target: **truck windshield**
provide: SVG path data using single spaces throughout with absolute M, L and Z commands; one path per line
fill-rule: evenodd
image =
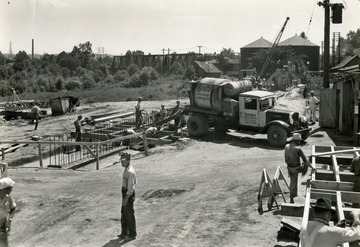
M 272 98 L 268 98 L 260 100 L 260 102 L 261 110 L 264 110 L 273 108 L 274 104 L 274 99 Z

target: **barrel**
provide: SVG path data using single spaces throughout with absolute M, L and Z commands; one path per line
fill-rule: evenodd
M 250 80 L 242 80 L 238 81 L 230 81 L 226 83 L 223 87 L 223 90 L 226 96 L 231 97 L 243 92 L 250 91 L 252 90 L 252 84 Z

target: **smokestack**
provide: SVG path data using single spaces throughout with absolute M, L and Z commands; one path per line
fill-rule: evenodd
M 32 59 L 34 59 L 34 39 L 32 39 Z

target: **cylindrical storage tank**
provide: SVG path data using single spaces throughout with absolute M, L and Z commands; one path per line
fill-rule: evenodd
M 222 109 L 222 87 L 221 87 L 224 83 L 228 81 L 227 79 L 209 78 L 203 78 L 198 84 L 195 89 L 194 93 L 194 97 L 195 105 L 198 107 L 215 110 L 216 111 L 221 111 Z
M 252 90 L 252 84 L 250 80 L 242 80 L 240 81 L 230 81 L 226 83 L 223 87 L 223 90 L 226 96 L 231 97 L 239 94 L 240 93 L 250 91 Z

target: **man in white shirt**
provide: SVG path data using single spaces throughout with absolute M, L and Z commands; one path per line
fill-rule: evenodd
M 352 211 L 352 215 L 354 220 L 352 227 L 347 227 L 329 226 L 329 222 L 334 211 L 331 207 L 331 200 L 328 198 L 318 198 L 314 207 L 314 216 L 312 221 L 309 221 L 306 230 L 301 228 L 300 235 L 301 246 L 308 247 L 336 247 L 342 243 L 351 242 L 358 240 L 360 240 L 360 226 L 359 211 Z
M 6 177 L 0 179 L 0 246 L 3 247 L 7 247 L 9 246 L 8 241 L 8 236 L 10 232 L 11 223 L 12 219 L 14 216 L 16 207 L 16 203 L 11 199 L 10 193 L 12 192 L 12 188 L 15 183 L 11 178 Z
M 311 122 L 316 122 L 317 120 L 316 115 L 317 105 L 318 105 L 320 101 L 317 98 L 314 93 L 314 91 L 311 91 L 310 94 L 309 102 L 309 106 L 311 113 Z
M 130 241 L 135 239 L 137 235 L 136 228 L 136 224 L 134 206 L 135 196 L 136 178 L 136 174 L 135 169 L 131 166 L 130 161 L 131 155 L 126 153 L 122 153 L 120 158 L 122 166 L 125 168 L 123 173 L 122 192 L 122 197 L 121 220 L 121 229 L 122 227 L 121 234 L 117 236 L 121 239 L 125 239 L 125 241 Z

